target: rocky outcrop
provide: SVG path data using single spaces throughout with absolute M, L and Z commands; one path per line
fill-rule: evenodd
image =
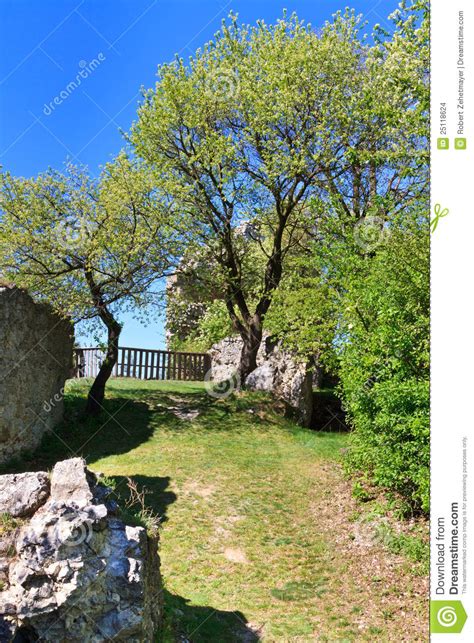
M 182 342 L 192 337 L 210 306 L 217 302 L 225 303 L 225 292 L 218 280 L 209 279 L 209 275 L 214 274 L 219 267 L 212 253 L 202 245 L 199 249 L 194 248 L 183 256 L 175 273 L 166 278 L 166 343 L 170 351 L 176 342 Z M 263 237 L 255 225 L 250 222 L 243 222 L 232 231 L 239 240 L 249 248 L 257 241 L 262 241 Z M 229 332 L 232 325 L 229 318 Z
M 162 593 L 156 537 L 148 535 L 143 527 L 126 525 L 120 518 L 118 507 L 110 495 L 111 490 L 101 484 L 82 459 L 77 458 L 58 463 L 54 468 L 50 480 L 45 472 L 0 477 L 0 491 L 9 485 L 16 502 L 12 504 L 0 493 L 0 512 L 5 514 L 0 527 L 0 641 L 52 641 L 74 643 L 93 643 L 110 640 L 121 642 L 153 642 L 159 628 L 162 610 Z M 26 497 L 29 489 L 35 489 L 36 507 Z M 15 519 L 9 511 L 13 508 L 17 516 L 29 516 Z
M 211 376 L 213 381 L 220 382 L 229 379 L 235 374 L 238 369 L 242 347 L 242 341 L 240 337 L 236 336 L 226 338 L 215 344 L 211 348 L 208 352 L 211 358 Z M 259 362 L 261 356 L 262 346 L 259 352 Z
M 6 475 L 0 476 L 0 504 L 1 512 L 13 517 L 24 517 L 32 515 L 41 505 L 45 503 L 49 493 L 49 478 L 46 472 L 34 472 L 30 473 L 26 473 Z
M 271 392 L 274 396 L 283 401 L 299 423 L 304 426 L 309 426 L 311 421 L 313 397 L 312 392 L 312 376 L 307 364 L 297 361 L 293 355 L 283 349 L 280 342 L 274 343 L 268 335 L 263 338 L 257 357 L 257 368 L 247 378 L 245 384 L 247 388 Z M 214 345 L 210 348 L 212 380 L 220 382 L 229 379 L 235 374 L 238 368 L 242 346 L 242 341 L 240 337 L 229 337 Z
M 72 364 L 73 334 L 71 323 L 54 314 L 47 305 L 35 303 L 25 291 L 0 282 L 0 462 L 8 460 L 22 451 L 35 449 L 46 431 L 51 430 L 63 417 L 63 392 L 65 380 L 69 377 Z

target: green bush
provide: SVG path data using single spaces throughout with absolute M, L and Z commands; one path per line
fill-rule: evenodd
M 185 340 L 180 341 L 175 338 L 172 345 L 174 350 L 178 350 L 196 352 L 206 352 L 215 343 L 233 334 L 233 330 L 224 301 L 220 300 L 215 300 L 209 304 L 201 318 L 197 323 L 197 328 L 188 335 Z
M 429 382 L 413 379 L 405 381 L 395 379 L 378 383 L 369 391 L 352 379 L 352 371 L 343 369 L 342 392 L 354 430 L 351 437 L 352 447 L 349 453 L 349 464 L 355 470 L 367 472 L 373 482 L 398 493 L 408 500 L 413 507 L 428 511 L 429 501 Z
M 427 221 L 413 218 L 409 225 L 405 222 L 392 228 L 384 243 L 375 256 L 356 261 L 345 288 L 342 325 L 343 340 L 339 349 L 340 394 L 353 430 L 348 460 L 350 468 L 363 472 L 373 482 L 401 495 L 412 510 L 428 511 L 429 505 L 429 244 Z

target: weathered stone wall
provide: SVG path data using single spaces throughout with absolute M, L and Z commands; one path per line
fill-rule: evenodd
M 61 420 L 63 412 L 62 392 L 65 381 L 70 375 L 72 360 L 73 338 L 72 325 L 51 312 L 48 306 L 35 304 L 29 295 L 20 289 L 0 284 L 0 463 L 22 451 L 34 449 L 39 443 L 44 433 L 52 428 Z
M 177 340 L 181 342 L 185 340 L 192 332 L 196 330 L 200 321 L 206 310 L 206 305 L 199 301 L 194 301 L 185 290 L 183 284 L 184 278 L 180 275 L 173 275 L 167 278 L 166 287 L 166 341 L 168 349 L 172 349 L 173 341 Z
M 0 641 L 33 641 L 83 643 L 110 641 L 125 643 L 152 643 L 160 628 L 162 613 L 162 590 L 157 535 L 147 533 L 144 527 L 126 525 L 120 517 L 120 511 L 110 489 L 102 485 L 96 475 L 87 469 L 82 459 L 74 458 L 56 464 L 50 477 L 46 472 L 38 472 L 0 476 L 0 511 L 4 516 L 0 537 Z
M 312 389 L 312 374 L 309 370 L 308 364 L 299 362 L 289 352 L 282 349 L 280 342 L 274 343 L 267 334 L 263 339 L 257 357 L 257 368 L 247 378 L 245 384 L 248 389 L 267 391 L 283 401 L 299 423 L 304 426 L 309 426 L 311 422 L 313 398 Z M 211 359 L 211 378 L 215 381 L 223 381 L 231 378 L 238 368 L 242 346 L 242 339 L 236 336 L 227 338 L 212 346 L 209 352 Z
M 176 340 L 180 342 L 185 341 L 198 327 L 209 306 L 216 301 L 225 301 L 225 290 L 217 278 L 212 284 L 207 275 L 214 274 L 218 269 L 213 256 L 204 246 L 198 250 L 194 249 L 192 255 L 186 255 L 181 261 L 175 274 L 167 278 L 166 287 L 166 335 L 167 345 L 170 349 Z M 234 232 L 240 243 L 246 244 L 249 249 L 254 246 L 257 240 L 262 241 L 261 235 L 252 223 L 246 222 L 235 228 Z

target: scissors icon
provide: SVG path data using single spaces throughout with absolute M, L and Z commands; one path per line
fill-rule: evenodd
M 430 223 L 431 231 L 432 233 L 436 230 L 439 220 L 449 214 L 449 210 L 447 208 L 441 209 L 441 206 L 438 202 L 434 207 L 434 212 L 435 216 L 432 219 Z

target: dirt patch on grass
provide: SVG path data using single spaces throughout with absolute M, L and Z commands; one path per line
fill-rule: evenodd
M 244 564 L 248 564 L 249 562 L 245 553 L 242 549 L 238 548 L 226 548 L 224 551 L 224 556 L 230 561 L 235 563 Z
M 183 492 L 189 494 L 193 494 L 198 496 L 204 499 L 208 499 L 212 497 L 216 490 L 216 485 L 210 484 L 204 484 L 194 480 L 186 483 L 183 488 Z
M 199 417 L 201 413 L 201 410 L 195 406 L 192 399 L 190 400 L 184 396 L 167 395 L 164 401 L 158 401 L 151 398 L 148 402 L 149 408 L 152 410 L 160 412 L 171 413 L 178 419 L 191 422 Z
M 323 463 L 314 471 L 316 485 L 324 481 L 325 491 L 315 497 L 312 508 L 317 529 L 330 543 L 329 555 L 333 569 L 326 599 L 328 605 L 332 605 L 333 619 L 346 620 L 350 626 L 350 633 L 356 640 L 399 641 L 427 641 L 429 636 L 428 627 L 429 604 L 428 599 L 428 577 L 413 574 L 410 562 L 403 556 L 391 553 L 384 542 L 384 534 L 393 529 L 401 531 L 410 527 L 409 523 L 394 524 L 393 518 L 381 516 L 372 516 L 369 509 L 359 503 L 352 495 L 351 483 L 344 478 L 341 467 L 334 463 Z

